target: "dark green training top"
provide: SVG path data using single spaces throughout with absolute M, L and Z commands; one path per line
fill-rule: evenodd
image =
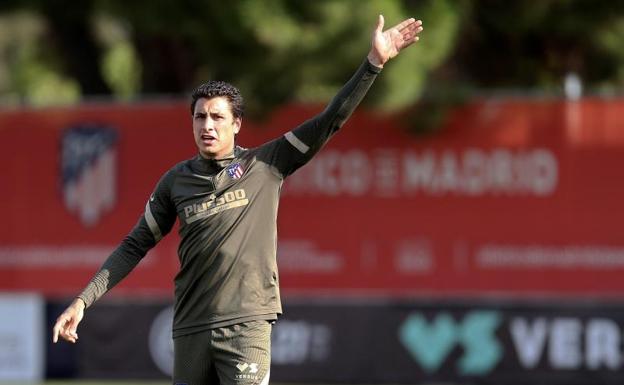
M 175 279 L 175 312 L 173 328 L 174 337 L 212 328 L 230 325 L 254 319 L 274 320 L 282 312 L 276 259 L 277 229 L 276 223 L 280 191 L 284 178 L 309 161 L 348 118 L 363 98 L 381 69 L 372 65 L 366 60 L 334 98 L 323 112 L 280 137 L 253 149 L 236 148 L 226 159 L 210 160 L 197 156 L 176 165 L 161 178 L 146 205 L 144 214 L 130 233 L 104 263 L 79 297 L 89 306 L 127 275 L 156 243 L 171 230 L 177 217 L 180 222 L 180 244 L 178 250 L 181 268 Z

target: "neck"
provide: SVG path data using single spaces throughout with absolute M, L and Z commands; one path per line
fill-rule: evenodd
M 219 160 L 228 158 L 234 155 L 234 152 L 235 148 L 232 148 L 230 151 L 224 154 L 214 154 L 216 155 L 205 154 L 199 151 L 199 155 L 204 159 L 211 160 Z

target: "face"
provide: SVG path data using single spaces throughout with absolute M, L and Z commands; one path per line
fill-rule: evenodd
M 241 125 L 241 119 L 233 116 L 231 107 L 229 101 L 224 97 L 215 97 L 210 99 L 202 98 L 198 99 L 195 105 L 193 117 L 193 129 L 195 141 L 200 153 L 204 158 L 215 159 L 222 158 L 233 152 L 235 140 L 235 135 L 239 132 Z

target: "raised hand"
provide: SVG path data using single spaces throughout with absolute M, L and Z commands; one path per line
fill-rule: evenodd
M 373 32 L 372 39 L 371 49 L 368 55 L 368 60 L 374 65 L 381 67 L 389 60 L 397 55 L 403 49 L 419 40 L 418 34 L 423 30 L 422 21 L 412 18 L 408 19 L 383 32 L 384 20 L 383 15 L 379 15 L 377 26 Z

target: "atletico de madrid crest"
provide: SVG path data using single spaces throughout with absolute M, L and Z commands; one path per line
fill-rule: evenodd
M 239 164 L 241 163 L 235 163 L 230 165 L 226 168 L 226 172 L 229 177 L 233 179 L 237 179 L 241 178 L 244 172 L 243 167 Z
M 103 125 L 85 123 L 70 127 L 64 131 L 61 140 L 61 180 L 63 200 L 65 205 L 68 210 L 78 216 L 83 224 L 88 227 L 95 226 L 104 214 L 112 210 L 116 202 L 117 170 L 117 132 L 115 128 Z

